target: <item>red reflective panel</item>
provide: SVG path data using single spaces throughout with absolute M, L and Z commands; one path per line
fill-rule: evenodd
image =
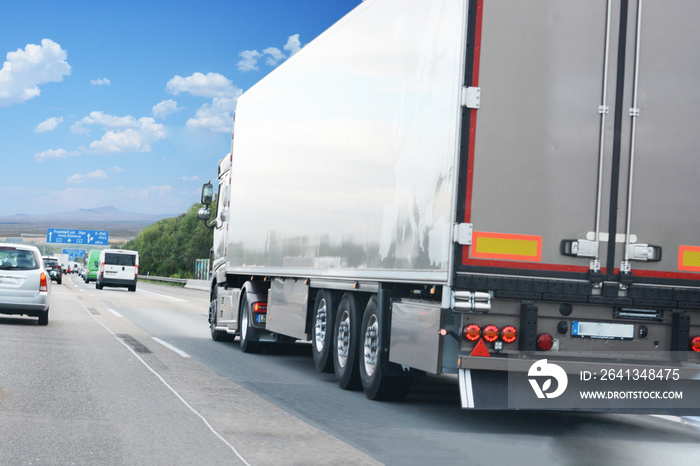
M 553 339 L 551 335 L 547 334 L 539 334 L 537 337 L 537 347 L 538 349 L 543 351 L 547 351 L 551 349 L 553 345 Z

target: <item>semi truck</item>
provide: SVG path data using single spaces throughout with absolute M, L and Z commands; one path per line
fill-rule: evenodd
M 237 102 L 231 152 L 218 162 L 217 193 L 212 182 L 204 183 L 199 216 L 212 229 L 210 329 L 213 340 L 239 339 L 243 352 L 257 352 L 296 341 L 309 341 L 317 370 L 333 372 L 341 389 L 362 389 L 370 400 L 394 400 L 406 397 L 415 378 L 431 373 L 455 378 L 464 409 L 580 409 L 645 412 L 697 408 L 700 355 L 700 188 L 700 3 L 641 0 L 366 0 L 243 94 Z M 658 392 L 658 383 L 681 394 L 681 404 L 632 400 L 631 392 Z M 572 388 L 601 387 L 616 394 L 614 400 L 587 402 Z

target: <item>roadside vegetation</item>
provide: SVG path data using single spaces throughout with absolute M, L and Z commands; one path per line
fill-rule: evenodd
M 177 217 L 160 220 L 154 224 L 147 227 L 132 240 L 125 244 L 124 248 L 139 251 L 139 275 L 143 276 L 148 275 L 177 278 L 193 278 L 195 259 L 208 259 L 213 237 L 212 230 L 205 227 L 204 223 L 197 218 L 197 210 L 202 206 L 196 203 L 185 213 Z M 210 206 L 215 213 L 216 204 Z

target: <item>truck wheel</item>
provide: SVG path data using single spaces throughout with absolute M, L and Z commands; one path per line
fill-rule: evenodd
M 388 375 L 390 363 L 384 355 L 387 342 L 382 342 L 380 337 L 382 329 L 378 309 L 377 299 L 374 295 L 368 302 L 363 316 L 361 329 L 362 339 L 362 348 L 359 366 L 361 383 L 366 396 L 370 399 L 380 401 L 395 401 L 402 400 L 407 396 L 413 380 L 412 376 Z
M 312 352 L 315 365 L 318 371 L 323 372 L 331 372 L 333 369 L 333 329 L 335 308 L 331 292 L 324 290 L 320 290 L 317 295 L 315 301 L 312 319 Z
M 352 390 L 359 389 L 361 385 L 359 373 L 358 359 L 360 355 L 361 325 L 361 315 L 358 309 L 357 298 L 353 293 L 345 293 L 339 303 L 334 326 L 334 369 L 338 385 L 345 390 Z
M 218 297 L 218 287 L 215 286 L 212 293 L 209 311 L 209 315 L 210 331 L 212 340 L 217 341 L 234 341 L 225 331 L 216 330 L 217 320 L 216 306 L 216 302 Z
M 246 298 L 243 298 L 241 305 L 240 317 L 239 318 L 240 340 L 240 344 L 241 350 L 245 353 L 261 353 L 263 349 L 263 343 L 253 340 L 256 339 L 256 330 L 252 326 L 250 320 L 250 306 Z

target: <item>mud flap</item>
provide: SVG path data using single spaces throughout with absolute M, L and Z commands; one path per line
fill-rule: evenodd
M 464 369 L 459 369 L 459 383 L 461 402 L 462 409 L 508 409 L 508 373 L 505 371 L 491 371 Z

